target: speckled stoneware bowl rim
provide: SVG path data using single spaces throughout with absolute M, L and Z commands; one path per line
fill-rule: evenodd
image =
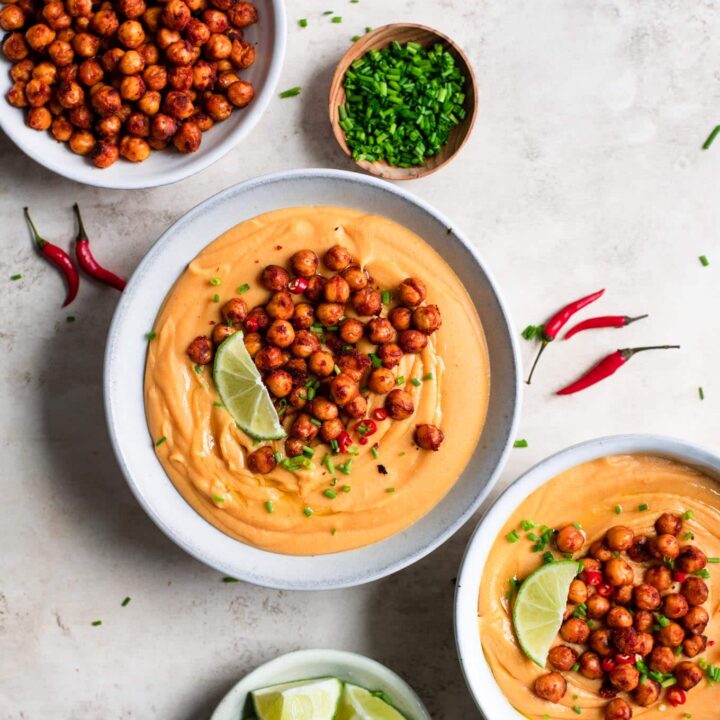
M 478 594 L 487 556 L 493 543 L 509 517 L 528 495 L 559 474 L 582 463 L 610 455 L 623 454 L 649 454 L 673 459 L 697 468 L 711 476 L 720 479 L 720 457 L 710 451 L 686 441 L 670 437 L 639 434 L 630 434 L 597 438 L 577 444 L 554 454 L 536 464 L 511 485 L 504 492 L 484 514 L 469 541 L 459 570 L 455 599 L 455 637 L 460 664 L 467 684 L 479 709 L 487 720 L 526 720 L 506 698 L 494 677 L 482 649 L 477 621 Z
M 132 276 L 116 310 L 108 336 L 105 359 L 104 390 L 107 421 L 113 449 L 130 488 L 151 518 L 172 540 L 201 561 L 231 576 L 260 585 L 284 589 L 324 589 L 354 586 L 391 574 L 422 558 L 445 541 L 471 517 L 497 481 L 514 441 L 520 405 L 521 384 L 516 335 L 494 280 L 470 243 L 446 218 L 424 201 L 382 180 L 357 173 L 325 169 L 309 169 L 268 175 L 235 185 L 201 203 L 171 226 L 149 251 Z M 492 376 L 488 420 L 469 464 L 447 495 L 428 513 L 410 527 L 378 543 L 340 553 L 311 556 L 280 555 L 233 540 L 202 518 L 180 495 L 163 470 L 148 432 L 144 413 L 143 378 L 147 343 L 146 336 L 168 291 L 193 257 L 218 235 L 239 222 L 270 210 L 298 205 L 342 205 L 384 215 L 416 231 L 448 261 L 467 288 L 485 326 Z
M 418 696 L 406 681 L 389 668 L 370 658 L 351 652 L 327 649 L 308 649 L 287 653 L 265 663 L 247 675 L 232 688 L 213 713 L 210 720 L 240 720 L 250 691 L 281 683 L 320 677 L 337 677 L 346 682 L 351 682 L 373 690 L 380 690 L 388 694 L 395 706 L 410 720 L 431 720 L 431 716 Z
M 56 174 L 82 184 L 109 189 L 145 189 L 174 183 L 198 173 L 223 157 L 247 137 L 260 121 L 274 96 L 283 66 L 287 41 L 287 20 L 284 0 L 261 0 L 259 25 L 250 29 L 250 41 L 256 34 L 261 43 L 255 65 L 244 72 L 243 77 L 255 85 L 257 91 L 253 102 L 204 134 L 198 152 L 187 154 L 177 153 L 173 148 L 163 152 L 154 152 L 142 163 L 136 164 L 121 159 L 107 169 L 96 168 L 86 158 L 73 154 L 66 145 L 56 142 L 49 133 L 32 130 L 25 125 L 25 112 L 7 104 L 5 96 L 12 83 L 9 75 L 10 63 L 0 53 L 0 127 L 20 150 L 33 160 Z

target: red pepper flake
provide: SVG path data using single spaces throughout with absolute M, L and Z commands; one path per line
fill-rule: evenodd
M 602 667 L 605 672 L 611 672 L 616 667 L 616 663 L 613 659 L 609 657 L 605 657 L 602 662 Z
M 604 597 L 608 597 L 613 593 L 613 589 L 610 585 L 606 583 L 601 583 L 597 588 L 598 594 Z
M 379 421 L 383 421 L 387 419 L 388 415 L 387 411 L 383 408 L 377 408 L 372 411 L 372 416 L 374 420 Z
M 369 441 L 367 437 L 360 437 L 358 441 L 360 445 L 364 445 L 368 444 Z
M 284 247 L 281 245 L 276 245 L 276 250 L 280 250 Z
M 602 574 L 598 571 L 593 570 L 589 570 L 585 572 L 587 584 L 593 586 L 599 586 L 602 580 Z
M 259 327 L 258 321 L 254 318 L 248 318 L 245 322 L 245 327 L 246 331 L 251 332 L 256 332 Z
M 352 440 L 350 436 L 347 432 L 348 431 L 344 431 L 338 436 L 337 440 L 339 451 L 342 453 L 346 452 L 348 448 L 351 444 Z
M 673 574 L 673 581 L 681 583 L 685 581 L 687 577 L 687 574 L 683 572 L 677 571 Z
M 675 687 L 670 687 L 667 692 L 666 697 L 668 701 L 674 707 L 685 704 L 686 700 L 686 693 L 681 688 Z
M 302 294 L 308 287 L 308 280 L 302 277 L 299 277 L 292 280 L 288 285 L 288 289 L 291 293 L 296 294 Z
M 635 660 L 634 656 L 621 654 L 617 654 L 614 659 L 617 665 L 623 665 L 634 664 Z

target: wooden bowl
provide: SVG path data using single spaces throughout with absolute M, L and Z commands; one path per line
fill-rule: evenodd
M 415 42 L 425 47 L 439 43 L 452 55 L 466 79 L 464 108 L 467 116 L 451 132 L 447 142 L 434 157 L 427 158 L 424 165 L 407 168 L 394 167 L 383 161 L 372 162 L 365 160 L 356 161 L 357 165 L 373 175 L 392 180 L 407 180 L 423 177 L 437 170 L 451 160 L 465 143 L 473 127 L 477 111 L 477 96 L 475 75 L 465 54 L 452 40 L 440 32 L 419 24 L 391 24 L 376 29 L 364 35 L 352 45 L 338 64 L 330 86 L 329 101 L 329 117 L 335 137 L 345 154 L 352 157 L 339 121 L 338 107 L 345 103 L 346 97 L 343 82 L 347 70 L 352 63 L 371 50 L 384 48 L 394 41 L 400 43 Z

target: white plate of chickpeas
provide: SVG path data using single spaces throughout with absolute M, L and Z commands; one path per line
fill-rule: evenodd
M 175 182 L 206 168 L 246 137 L 266 109 L 278 79 L 285 51 L 286 21 L 282 0 L 170 0 L 165 4 L 152 0 L 52 0 L 42 5 L 33 0 L 14 0 L 0 10 L 0 27 L 4 32 L 0 62 L 0 100 L 5 106 L 0 114 L 0 126 L 24 153 L 49 169 L 72 180 L 96 186 L 125 189 L 146 188 Z

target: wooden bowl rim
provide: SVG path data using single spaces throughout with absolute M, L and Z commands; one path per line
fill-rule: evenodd
M 337 65 L 331 81 L 328 96 L 329 119 L 334 136 L 345 154 L 352 159 L 352 155 L 345 138 L 345 133 L 339 125 L 339 116 L 336 104 L 333 100 L 335 87 L 342 89 L 342 79 L 351 63 L 362 55 L 356 51 L 358 44 L 364 41 L 372 40 L 374 36 L 391 28 L 393 32 L 405 29 L 422 30 L 435 36 L 453 49 L 461 58 L 467 69 L 467 79 L 473 91 L 473 102 L 469 113 L 459 126 L 466 124 L 467 128 L 459 145 L 440 163 L 431 168 L 425 165 L 408 168 L 398 168 L 383 162 L 370 162 L 366 160 L 354 160 L 355 164 L 371 174 L 385 179 L 400 180 L 409 180 L 424 177 L 437 171 L 454 159 L 466 143 L 474 127 L 478 105 L 478 94 L 475 74 L 467 55 L 458 44 L 447 35 L 431 27 L 416 23 L 391 23 L 379 27 L 363 35 L 351 45 L 341 58 Z M 409 174 L 398 177 L 388 178 L 384 173 L 384 168 L 404 170 Z M 393 41 L 391 36 L 387 44 Z

